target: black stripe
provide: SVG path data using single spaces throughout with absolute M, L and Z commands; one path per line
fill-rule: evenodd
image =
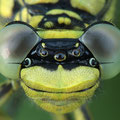
M 1 98 L 6 94 L 12 89 L 12 84 L 10 83 L 8 84 L 4 84 L 1 86 L 0 87 L 0 98 Z
M 96 83 L 92 86 L 88 88 L 76 91 L 68 92 L 52 92 L 41 90 L 35 89 L 30 87 L 25 84 L 25 81 L 24 83 L 28 88 L 37 92 L 52 93 L 55 94 L 65 94 L 78 93 L 87 91 L 93 88 L 97 83 Z M 83 110 L 82 109 L 82 111 L 83 111 Z
M 89 28 L 90 28 L 94 26 L 94 25 L 101 24 L 106 24 L 114 26 L 113 24 L 107 21 L 97 21 L 99 22 L 94 22 L 94 23 L 90 25 L 82 31 L 86 32 Z
M 72 113 L 68 113 L 63 115 L 65 116 L 66 120 L 75 120 L 73 111 Z
M 27 23 L 22 21 L 13 21 L 9 23 L 5 26 L 8 26 L 14 24 L 23 24 L 29 27 L 38 35 L 37 31 L 36 33 L 37 30 Z
M 21 5 L 17 2 L 19 1 L 14 0 L 14 3 L 13 14 L 15 14 L 21 9 Z
M 84 114 L 84 115 L 86 119 L 87 120 L 91 120 L 87 110 L 86 110 L 85 106 L 83 106 L 79 109 L 81 109 Z
M 66 119 L 67 120 L 75 120 L 74 113 L 73 111 L 72 113 L 70 113 L 64 114 L 64 115 Z M 81 112 L 81 109 L 85 117 L 85 120 L 91 120 L 88 114 L 86 109 L 84 108 L 86 107 L 82 107 L 80 110 Z
M 101 20 L 104 16 L 110 7 L 110 6 L 112 2 L 112 0 L 106 0 L 104 5 L 100 12 L 96 15 L 97 20 Z

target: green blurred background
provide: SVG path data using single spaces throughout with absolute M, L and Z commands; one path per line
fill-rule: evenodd
M 120 120 L 120 75 L 119 75 L 114 78 L 110 80 L 102 81 L 101 80 L 101 85 L 99 89 L 97 91 L 93 99 L 88 102 L 89 108 L 94 119 L 95 120 Z M 3 112 L 7 110 L 8 114 L 12 115 L 14 119 L 12 120 L 48 120 L 52 120 L 52 116 L 48 113 L 37 106 L 28 98 L 27 98 L 22 90 L 19 90 L 16 94 L 12 96 L 3 108 Z M 115 24 L 120 28 L 120 11 L 119 13 L 120 5 L 120 0 L 118 0 L 117 4 L 116 5 L 116 11 L 115 15 L 116 17 L 114 20 Z M 1 75 L 0 78 L 0 82 L 4 81 L 4 79 Z M 15 109 L 16 108 L 18 109 Z

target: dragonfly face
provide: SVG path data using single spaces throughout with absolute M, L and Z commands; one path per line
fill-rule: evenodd
M 27 95 L 31 98 L 39 105 L 45 109 L 52 112 L 58 112 L 64 113 L 69 112 L 75 109 L 82 104 L 86 102 L 86 100 L 90 98 L 94 93 L 99 84 L 99 78 L 108 76 L 111 72 L 110 67 L 114 68 L 117 72 L 111 75 L 113 76 L 117 74 L 119 67 L 117 68 L 118 64 L 116 58 L 119 57 L 119 53 L 113 55 L 116 45 L 119 45 L 119 37 L 117 38 L 119 35 L 119 30 L 112 25 L 107 23 L 99 23 L 92 26 L 85 31 L 80 38 L 72 39 L 65 37 L 66 38 L 57 39 L 56 37 L 52 39 L 48 39 L 40 38 L 37 32 L 33 28 L 26 24 L 21 22 L 14 22 L 7 25 L 1 32 L 1 36 L 3 40 L 1 43 L 1 73 L 12 78 L 14 77 L 21 78 L 21 84 Z M 107 47 L 104 47 L 104 41 L 112 47 L 109 51 Z M 13 70 L 12 73 L 6 73 L 3 68 L 7 70 L 11 69 L 12 66 Z M 97 48 L 95 45 L 94 39 L 100 44 Z M 113 61 L 113 58 L 116 62 L 106 66 L 107 63 Z M 105 35 L 102 28 L 107 31 Z M 105 60 L 105 65 L 101 63 Z M 99 37 L 100 34 L 104 37 Z M 17 37 L 18 34 L 21 37 Z M 105 72 L 100 72 L 105 70 Z M 13 45 L 14 42 L 15 48 Z M 18 72 L 19 74 L 15 74 Z M 112 33 L 112 35 L 109 34 Z
M 95 91 L 98 87 L 101 79 L 106 79 L 111 78 L 117 75 L 120 71 L 119 64 L 118 60 L 120 56 L 120 43 L 119 39 L 120 37 L 120 33 L 118 29 L 111 24 L 107 22 L 95 22 L 93 25 L 91 21 L 101 20 L 107 10 L 105 6 L 108 1 L 103 1 L 104 5 L 102 4 L 94 10 L 91 8 L 87 9 L 87 5 L 92 4 L 92 0 L 91 2 L 85 6 L 80 2 L 76 0 L 74 4 L 73 0 L 69 1 L 62 1 L 53 0 L 55 1 L 48 0 L 48 5 L 44 0 L 41 4 L 39 0 L 35 2 L 27 0 L 19 2 L 24 6 L 22 10 L 16 14 L 15 18 L 16 22 L 9 23 L 7 26 L 0 31 L 0 35 L 1 39 L 0 44 L 0 72 L 6 77 L 10 79 L 19 80 L 27 96 L 31 98 L 35 103 L 44 109 L 50 112 L 59 113 L 67 113 L 72 111 L 84 104 L 84 103 L 94 95 Z M 97 13 L 101 8 L 105 8 L 104 9 L 101 16 L 101 12 Z M 54 9 L 52 9 L 54 4 L 56 5 Z M 23 20 L 25 22 L 19 22 Z
M 79 40 L 80 39 L 67 39 L 67 35 L 66 38 L 62 39 L 45 39 L 41 40 L 41 42 L 36 45 L 28 55 L 27 58 L 28 58 L 26 62 L 26 59 L 23 63 L 23 68 L 21 71 L 21 77 L 22 81 L 21 84 L 25 91 L 27 95 L 33 99 L 37 104 L 48 111 L 58 113 L 65 113 L 73 111 L 75 109 L 84 103 L 85 103 L 86 99 L 89 99 L 94 93 L 99 83 L 98 78 L 99 80 L 99 64 L 96 60 L 95 66 L 94 63 L 93 56 L 90 52 Z M 28 63 L 30 67 L 25 67 Z M 28 59 L 30 60 L 30 64 L 29 64 Z
M 21 77 L 22 81 L 21 84 L 27 95 L 33 99 L 37 104 L 48 111 L 58 113 L 64 113 L 71 112 L 79 106 L 86 102 L 86 100 L 92 97 L 96 89 L 99 85 L 99 79 L 107 79 L 113 77 L 119 73 L 119 64 L 118 60 L 120 55 L 116 50 L 119 50 L 120 41 L 119 40 L 119 30 L 111 24 L 104 22 L 106 23 L 98 23 L 92 26 L 85 31 L 80 38 L 72 39 L 68 39 L 67 36 L 63 39 L 49 39 L 42 39 L 30 52 L 27 57 L 31 61 L 29 67 L 25 67 L 25 61 L 23 61 L 21 72 Z M 110 47 L 105 47 L 107 43 Z M 97 40 L 98 45 L 99 46 L 95 45 Z M 111 68 L 115 70 L 112 72 Z

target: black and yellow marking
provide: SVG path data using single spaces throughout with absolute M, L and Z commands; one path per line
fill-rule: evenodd
M 63 115 L 58 115 L 54 116 L 54 120 L 91 120 L 90 115 L 89 117 L 88 112 L 85 106 L 81 106 L 83 107 L 79 108 L 73 112 L 72 113 L 68 113 Z M 83 113 L 84 113 L 84 114 L 83 115 Z
M 5 102 L 7 102 L 5 101 L 9 98 L 13 91 L 13 87 L 11 83 L 10 82 L 8 83 L 4 83 L 0 85 L 0 106 Z
M 2 106 L 8 99 L 19 87 L 19 84 L 17 80 L 17 82 L 12 80 L 8 80 L 10 81 L 7 81 L 3 83 L 0 84 L 0 106 Z
M 21 6 L 16 0 L 10 0 L 8 1 L 4 0 L 0 0 L 0 16 L 8 18 L 10 18 L 14 15 L 20 10 Z
M 99 0 L 98 2 L 100 7 L 96 6 L 96 8 L 90 8 L 86 6 L 88 5 L 89 6 L 93 4 L 96 4 L 97 1 L 94 0 L 93 2 L 87 2 L 87 5 L 86 4 L 82 4 L 81 1 L 75 0 L 77 1 L 71 0 L 38 0 L 34 1 L 28 0 L 18 0 L 23 3 L 22 4 L 23 8 L 17 14 L 15 17 L 15 20 L 25 21 L 34 27 L 37 27 L 47 29 L 76 29 L 74 28 L 84 29 L 88 23 L 89 24 L 93 23 L 93 21 L 98 21 L 102 19 L 109 8 L 109 6 L 111 2 L 111 0 L 103 0 L 102 2 Z M 32 21 L 36 19 L 38 19 L 34 22 Z M 86 2 L 86 1 L 87 0 L 83 1 Z
M 71 39 L 65 38 L 67 39 L 62 39 L 58 38 L 60 39 L 44 39 L 43 38 L 42 43 L 38 43 L 31 51 L 28 55 L 27 58 L 30 58 L 32 61 L 31 66 L 35 66 L 38 65 L 50 70 L 57 70 L 59 64 L 62 64 L 63 68 L 67 70 L 72 70 L 74 68 L 81 66 L 90 66 L 89 64 L 89 60 L 94 57 L 88 49 L 83 44 L 78 41 L 78 39 Z M 94 67 L 99 69 L 99 66 L 97 61 L 97 65 Z M 23 65 L 23 69 L 25 67 L 24 63 Z
M 3 84 L 2 86 L 1 84 L 0 91 L 0 99 L 2 97 L 12 89 L 12 84 Z
M 86 120 L 91 120 L 90 114 L 89 113 L 86 107 L 87 106 L 82 106 L 80 110 L 83 112 L 85 119 Z

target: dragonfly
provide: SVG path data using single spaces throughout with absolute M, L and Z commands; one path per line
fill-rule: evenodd
M 19 88 L 23 90 L 27 97 L 29 97 L 36 105 L 45 110 L 52 113 L 56 116 L 55 120 L 92 120 L 87 112 L 86 107 L 86 102 L 93 97 L 95 93 L 98 89 L 100 85 L 102 80 L 105 80 L 113 78 L 119 74 L 120 70 L 119 64 L 120 52 L 120 33 L 119 29 L 115 26 L 114 22 L 115 12 L 115 7 L 117 0 L 46 0 L 11 0 L 7 1 L 3 0 L 0 0 L 0 18 L 1 22 L 0 27 L 1 27 L 0 34 L 0 72 L 7 80 L 0 85 L 0 106 L 4 105 L 4 104 L 12 94 L 14 94 Z

